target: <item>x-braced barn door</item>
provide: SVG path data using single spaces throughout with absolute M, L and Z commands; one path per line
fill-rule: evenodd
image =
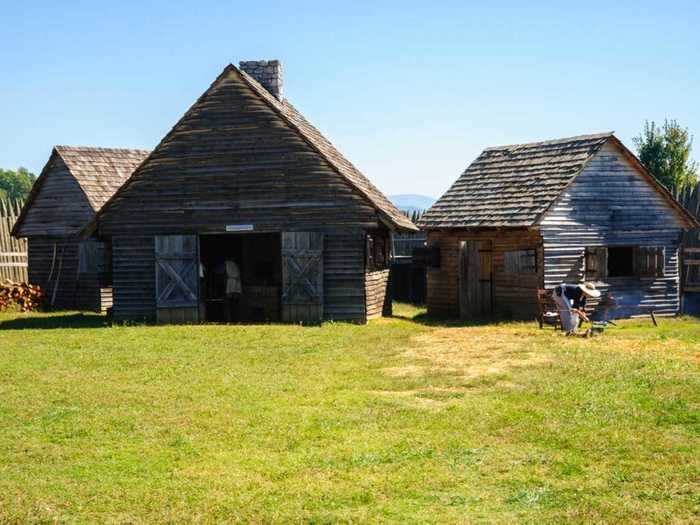
M 198 262 L 197 235 L 165 235 L 155 237 L 156 302 L 157 310 L 157 322 L 177 324 L 198 322 L 199 318 L 198 311 Z
M 460 243 L 459 272 L 459 293 L 460 317 L 464 319 L 490 314 L 493 310 L 492 285 L 492 248 L 491 241 L 464 241 Z
M 301 323 L 318 323 L 322 321 L 323 313 L 323 233 L 309 232 L 283 232 L 281 237 L 283 282 L 281 299 L 282 307 L 282 320 L 286 322 Z

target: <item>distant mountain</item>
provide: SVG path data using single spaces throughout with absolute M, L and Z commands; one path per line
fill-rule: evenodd
M 387 197 L 394 203 L 394 205 L 398 208 L 404 211 L 411 212 L 415 210 L 422 211 L 426 210 L 432 206 L 437 199 L 428 196 L 415 194 L 400 194 L 398 195 L 391 195 Z

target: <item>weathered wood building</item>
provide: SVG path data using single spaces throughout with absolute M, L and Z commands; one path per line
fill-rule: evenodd
M 602 290 L 603 296 L 596 308 L 599 314 L 608 317 L 623 317 L 647 313 L 675 314 L 679 309 L 679 244 L 683 230 L 697 226 L 695 220 L 644 168 L 636 157 L 611 132 L 550 141 L 485 149 L 453 185 L 420 220 L 419 225 L 428 232 L 429 259 L 427 303 L 430 313 L 468 318 L 498 312 L 520 317 L 533 317 L 536 313 L 536 292 L 538 288 L 551 288 L 563 282 L 593 281 Z
M 39 285 L 44 289 L 49 303 L 59 308 L 65 308 L 104 311 L 111 306 L 111 285 L 105 277 L 108 273 L 102 262 L 109 258 L 102 252 L 103 246 L 90 240 L 81 241 L 80 232 L 94 217 L 96 213 L 147 156 L 148 151 L 123 149 L 56 146 L 32 189 L 12 230 L 12 236 L 28 238 L 28 278 L 30 283 Z
M 221 274 L 225 262 L 234 261 L 241 270 L 242 292 L 234 307 L 234 320 L 308 322 L 335 319 L 362 322 L 386 312 L 391 238 L 393 231 L 413 231 L 417 228 L 282 96 L 282 70 L 279 61 L 256 61 L 227 66 L 122 187 L 101 210 L 85 234 L 96 232 L 100 238 L 111 245 L 114 292 L 114 317 L 118 320 L 157 320 L 161 322 L 223 321 L 228 298 Z

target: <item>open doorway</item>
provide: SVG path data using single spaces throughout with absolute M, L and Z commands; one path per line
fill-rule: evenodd
M 200 236 L 200 260 L 202 264 L 200 275 L 200 292 L 204 316 L 206 322 L 271 322 L 280 320 L 280 303 L 282 279 L 280 234 L 221 234 Z

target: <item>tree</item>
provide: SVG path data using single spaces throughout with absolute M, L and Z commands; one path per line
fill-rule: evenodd
M 7 170 L 0 169 L 0 199 L 15 200 L 23 201 L 29 193 L 33 184 L 37 177 L 25 168 L 21 167 L 17 171 Z
M 634 139 L 640 161 L 663 185 L 672 190 L 681 190 L 697 182 L 697 163 L 691 159 L 692 143 L 693 139 L 686 128 L 682 128 L 675 120 L 665 120 L 663 127 L 657 127 L 653 121 L 646 121 L 643 132 Z

